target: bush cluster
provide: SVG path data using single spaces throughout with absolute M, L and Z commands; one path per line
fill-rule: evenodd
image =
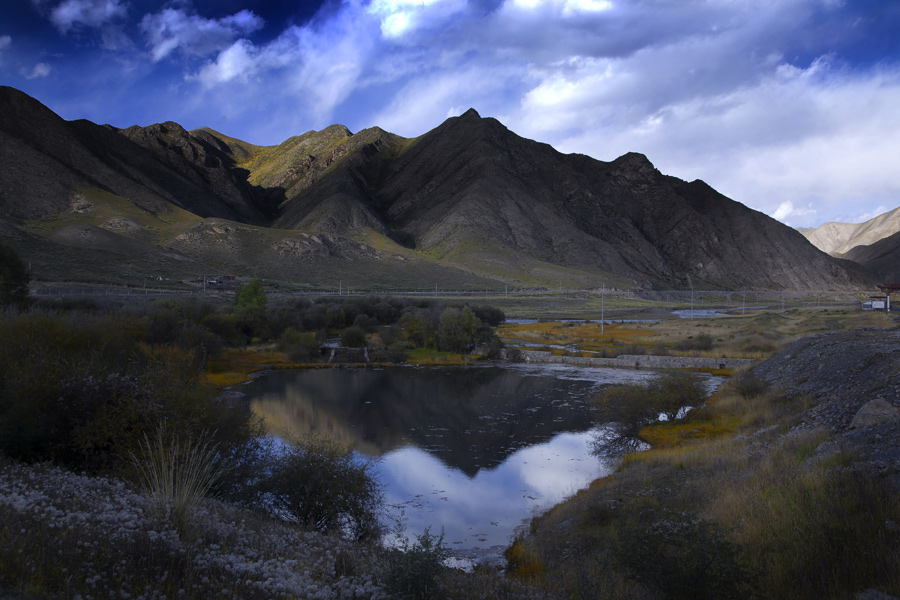
M 137 450 L 140 440 L 160 423 L 167 423 L 176 435 L 197 436 L 206 431 L 216 431 L 216 441 L 228 444 L 240 443 L 257 433 L 248 410 L 225 406 L 215 400 L 216 390 L 199 384 L 199 375 L 209 356 L 218 346 L 216 338 L 202 328 L 168 312 L 156 309 L 143 314 L 100 314 L 77 312 L 59 313 L 37 310 L 26 313 L 6 313 L 0 321 L 0 414 L 0 451 L 27 461 L 48 460 L 93 472 L 117 470 L 128 464 L 128 456 Z
M 315 436 L 306 436 L 288 441 L 258 440 L 241 449 L 240 455 L 232 456 L 232 469 L 224 474 L 220 492 L 229 501 L 264 512 L 273 517 L 302 525 L 305 529 L 338 535 L 359 541 L 377 539 L 381 533 L 379 521 L 382 501 L 382 487 L 374 475 L 374 461 L 354 452 L 352 448 L 329 439 Z
M 671 421 L 676 421 L 687 407 L 697 407 L 703 403 L 708 393 L 703 380 L 696 375 L 685 371 L 670 370 L 657 373 L 645 384 L 632 383 L 610 386 L 601 391 L 594 399 L 598 421 L 613 423 L 616 435 L 599 439 L 596 444 L 597 452 L 603 454 L 617 454 L 634 450 L 642 444 L 638 434 L 644 426 L 661 418 Z

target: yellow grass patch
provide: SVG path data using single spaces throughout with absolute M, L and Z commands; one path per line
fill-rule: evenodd
M 736 417 L 721 417 L 706 421 L 693 421 L 669 423 L 665 422 L 655 423 L 642 428 L 639 433 L 640 438 L 655 448 L 665 448 L 683 445 L 701 440 L 707 440 L 725 435 L 734 433 L 740 425 L 740 420 Z
M 413 364 L 435 366 L 465 365 L 472 364 L 473 360 L 456 353 L 444 352 L 420 348 L 409 349 L 407 356 L 407 361 Z
M 226 372 L 210 373 L 208 372 L 203 374 L 201 381 L 204 383 L 223 388 L 247 382 L 251 379 L 248 374 L 235 372 Z
M 252 349 L 245 348 L 241 349 L 225 349 L 216 358 L 211 360 L 202 380 L 218 387 L 226 387 L 245 382 L 250 379 L 249 374 L 267 368 L 282 368 L 296 366 L 288 360 L 285 353 L 273 351 L 259 351 Z

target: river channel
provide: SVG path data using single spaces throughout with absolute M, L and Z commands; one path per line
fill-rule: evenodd
M 591 440 L 605 429 L 593 420 L 591 398 L 602 385 L 644 380 L 653 371 L 591 368 L 552 364 L 433 368 L 335 369 L 277 372 L 265 375 L 241 387 L 256 413 L 263 416 L 273 434 L 281 436 L 311 432 L 354 445 L 358 452 L 377 459 L 377 473 L 384 487 L 389 522 L 401 522 L 411 540 L 427 527 L 436 535 L 443 530 L 445 543 L 456 555 L 479 559 L 508 545 L 516 529 L 534 514 L 557 503 L 610 471 L 611 465 L 591 454 Z

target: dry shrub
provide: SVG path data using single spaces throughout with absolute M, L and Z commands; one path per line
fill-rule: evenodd
M 190 514 L 199 503 L 209 492 L 222 473 L 222 468 L 217 459 L 216 445 L 203 440 L 179 439 L 159 425 L 153 438 L 146 436 L 140 445 L 140 452 L 132 455 L 133 466 L 138 473 L 141 486 L 148 497 L 151 514 L 160 519 L 171 518 L 177 530 L 184 531 Z

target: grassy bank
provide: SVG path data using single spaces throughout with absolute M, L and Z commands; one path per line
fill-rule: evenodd
M 900 498 L 879 479 L 853 467 L 858 457 L 829 442 L 832 435 L 823 430 L 792 430 L 811 401 L 804 397 L 789 399 L 748 376 L 736 377 L 698 410 L 676 424 L 652 424 L 640 432 L 643 439 L 654 443 L 652 449 L 627 455 L 614 475 L 594 482 L 591 487 L 537 518 L 510 549 L 514 572 L 553 596 L 571 598 L 848 598 L 871 587 L 895 595 L 900 593 L 900 537 L 895 524 L 900 518 Z
M 769 311 L 690 320 L 667 318 L 649 322 L 601 324 L 588 321 L 547 321 L 523 324 L 504 324 L 498 330 L 498 334 L 508 346 L 525 348 L 525 343 L 560 354 L 609 357 L 631 354 L 744 358 L 761 359 L 772 355 L 785 345 L 799 338 L 816 333 L 866 327 L 885 327 L 893 325 L 884 313 L 862 311 L 856 308 L 797 308 L 784 311 Z

